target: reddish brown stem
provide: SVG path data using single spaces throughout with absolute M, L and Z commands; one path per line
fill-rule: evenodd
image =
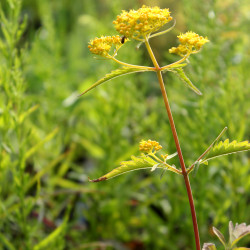
M 161 90 L 168 116 L 171 128 L 175 143 L 180 163 L 182 171 L 182 175 L 183 175 L 187 192 L 191 211 L 193 224 L 196 246 L 196 250 L 201 250 L 200 243 L 198 227 L 195 208 L 193 198 L 191 187 L 186 169 L 178 137 L 173 118 L 166 91 L 165 88 L 164 82 L 162 76 L 161 69 L 157 61 L 149 44 L 147 37 L 145 37 L 145 44 L 147 48 L 149 54 L 155 67 Z
M 201 249 L 200 244 L 198 226 L 197 221 L 195 208 L 193 198 L 191 187 L 189 180 L 188 174 L 187 174 L 185 165 L 178 137 L 174 122 L 169 103 L 168 99 L 163 80 L 162 75 L 160 71 L 158 71 L 157 74 L 162 94 L 167 112 L 171 128 L 175 143 L 178 154 L 179 159 L 185 183 L 189 201 L 192 217 L 194 233 L 195 235 L 196 249 L 199 250 Z

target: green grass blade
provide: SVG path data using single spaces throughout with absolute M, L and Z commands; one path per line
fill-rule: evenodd
M 114 70 L 107 74 L 102 78 L 95 83 L 90 87 L 87 89 L 82 93 L 78 96 L 81 96 L 85 94 L 96 87 L 103 83 L 120 76 L 133 73 L 140 72 L 149 71 L 146 69 L 142 69 L 127 67 L 122 67 L 122 68 Z
M 57 166 L 57 164 L 64 160 L 66 157 L 68 153 L 69 152 L 67 152 L 60 155 L 56 158 L 49 164 L 46 166 L 32 177 L 29 181 L 25 187 L 25 192 L 27 192 L 36 182 L 40 181 L 41 178 L 52 169 Z
M 67 220 L 63 220 L 65 221 L 50 234 L 44 239 L 35 246 L 34 245 L 34 250 L 49 249 L 49 245 L 56 241 L 59 237 L 62 237 L 63 233 L 63 232 L 65 229 L 67 224 Z
M 4 249 L 13 250 L 15 250 L 16 249 L 13 244 L 8 240 L 10 239 L 7 239 L 1 232 L 0 234 L 0 243 L 2 243 L 1 246 L 4 246 Z
M 33 147 L 27 151 L 24 158 L 26 159 L 28 158 L 38 150 L 42 145 L 50 140 L 55 136 L 58 131 L 58 128 L 56 128 L 41 141 Z
M 19 124 L 21 124 L 24 120 L 26 117 L 27 117 L 36 110 L 38 109 L 39 105 L 37 105 L 39 104 L 35 105 L 30 108 L 26 111 L 20 115 L 19 120 Z

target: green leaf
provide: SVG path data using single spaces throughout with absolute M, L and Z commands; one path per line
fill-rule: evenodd
M 209 151 L 205 158 L 205 159 L 202 160 L 201 163 L 205 163 L 205 161 L 211 160 L 211 159 L 225 155 L 226 155 L 239 152 L 246 151 L 250 149 L 250 144 L 248 141 L 238 142 L 235 140 L 230 143 L 228 138 L 224 142 L 222 141 L 219 142 L 213 145 L 213 146 Z
M 112 170 L 112 171 L 101 177 L 97 179 L 92 180 L 88 180 L 92 182 L 97 182 L 107 180 L 112 178 L 132 171 L 144 169 L 151 168 L 151 170 L 155 170 L 155 168 L 162 168 L 167 169 L 171 171 L 172 170 L 168 168 L 170 167 L 173 168 L 173 167 L 165 163 L 160 163 L 156 161 L 149 156 L 144 154 L 143 154 L 139 157 L 131 156 L 131 160 L 129 161 L 127 161 L 121 162 L 121 166 Z
M 4 235 L 5 234 L 0 233 L 0 243 L 2 243 L 1 246 L 5 249 L 11 250 L 15 250 L 16 249 L 9 239 Z
M 128 74 L 139 72 L 149 71 L 148 69 L 142 68 L 141 68 L 123 67 L 122 68 L 114 70 L 107 74 L 82 93 L 78 96 L 81 96 L 85 94 L 94 88 L 105 82 L 115 78 L 123 75 Z
M 23 158 L 27 159 L 32 155 L 44 144 L 49 141 L 57 134 L 58 130 L 58 128 L 55 129 L 50 133 L 41 141 L 34 146 L 25 153 L 25 157 Z
M 39 105 L 38 104 L 30 108 L 26 111 L 20 115 L 19 120 L 20 125 L 26 117 L 27 117 L 36 110 L 38 109 Z
M 66 219 L 64 219 L 63 223 L 58 227 L 44 239 L 36 245 L 34 246 L 34 250 L 36 250 L 49 249 L 49 245 L 55 242 L 59 237 L 63 237 L 65 229 L 67 225 L 67 221 L 68 219 L 66 215 Z
M 188 87 L 196 93 L 196 94 L 201 95 L 203 94 L 199 91 L 199 90 L 191 81 L 186 75 L 183 69 L 181 68 L 174 68 L 173 70 L 173 67 L 167 70 L 170 71 L 177 75 L 185 84 Z

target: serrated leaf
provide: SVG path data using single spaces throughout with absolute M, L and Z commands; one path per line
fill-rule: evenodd
M 112 178 L 132 171 L 144 169 L 151 168 L 151 170 L 155 168 L 161 168 L 168 169 L 168 167 L 169 165 L 165 163 L 160 164 L 149 156 L 144 154 L 143 154 L 139 157 L 131 156 L 131 160 L 122 162 L 120 167 L 114 169 L 110 172 L 97 179 L 91 180 L 88 181 L 94 182 L 98 182 L 110 179 Z
M 212 243 L 204 243 L 202 250 L 216 250 L 216 246 Z
M 223 235 L 217 228 L 213 227 L 213 231 L 215 234 L 219 239 L 224 246 L 225 248 L 226 246 L 226 241 Z
M 202 163 L 204 163 L 207 161 L 217 157 L 230 154 L 239 152 L 246 151 L 250 149 L 250 144 L 248 141 L 238 142 L 235 140 L 230 143 L 228 138 L 224 142 L 222 141 L 219 142 L 213 145 L 213 146 L 208 153 L 205 158 L 205 159 L 202 160 Z
M 142 68 L 143 69 L 137 68 L 127 67 L 124 67 L 114 70 L 107 74 L 82 93 L 78 96 L 81 96 L 85 94 L 94 88 L 98 86 L 103 83 L 120 76 L 124 75 L 138 72 L 142 72 L 149 71 L 148 69 Z
M 185 85 L 195 92 L 196 94 L 201 95 L 203 94 L 200 91 L 191 81 L 186 75 L 183 69 L 181 68 L 176 68 L 172 67 L 171 69 L 167 69 L 177 75 L 179 78 L 180 79 L 185 83 Z

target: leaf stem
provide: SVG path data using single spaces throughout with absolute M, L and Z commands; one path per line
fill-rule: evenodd
M 212 143 L 204 152 L 187 170 L 188 175 L 193 169 L 195 165 L 195 163 L 200 161 L 210 150 L 216 142 L 220 139 L 227 129 L 227 127 L 225 127 L 217 137 Z
M 199 234 L 197 221 L 195 209 L 192 192 L 191 187 L 186 169 L 178 137 L 170 107 L 162 76 L 161 72 L 162 68 L 160 68 L 158 63 L 149 44 L 148 40 L 145 36 L 145 43 L 146 47 L 154 65 L 157 70 L 156 72 L 160 86 L 165 105 L 167 112 L 171 128 L 175 143 L 178 154 L 179 159 L 182 171 L 182 175 L 183 175 L 187 192 L 192 216 L 193 226 L 195 238 L 196 248 L 196 250 L 200 250 L 201 249 L 200 244 Z M 181 60 L 180 61 L 184 61 L 184 58 Z
M 170 31 L 175 27 L 176 21 L 174 18 L 174 24 L 169 28 L 160 32 L 154 33 L 148 37 L 148 39 L 161 35 L 162 35 Z
M 158 158 L 155 154 L 151 153 L 147 154 L 152 157 L 156 160 L 162 164 L 166 166 L 166 168 L 173 172 L 177 173 L 178 174 L 182 175 L 182 172 L 178 169 L 177 169 L 174 167 L 170 165 Z
M 163 71 L 169 68 L 171 68 L 176 65 L 181 63 L 188 59 L 188 58 L 190 54 L 187 54 L 186 56 L 179 60 L 171 64 L 161 67 L 161 71 Z
M 136 65 L 130 64 L 120 61 L 117 59 L 113 57 L 110 57 L 111 60 L 115 61 L 115 62 L 127 67 L 142 69 L 153 71 L 155 71 L 155 68 L 151 67 Z

